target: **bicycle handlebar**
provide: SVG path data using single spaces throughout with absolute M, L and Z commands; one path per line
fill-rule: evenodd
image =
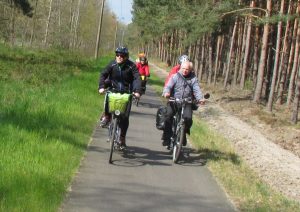
M 112 93 L 122 93 L 120 92 L 114 92 L 114 90 L 110 89 L 104 89 L 104 92 L 103 93 L 99 93 L 101 96 L 101 94 Z M 135 92 L 131 93 L 127 93 L 130 94 L 136 98 L 137 98 L 135 94 Z
M 181 99 L 172 97 L 170 97 L 168 101 L 170 102 L 183 103 L 193 103 L 193 101 L 191 97 Z

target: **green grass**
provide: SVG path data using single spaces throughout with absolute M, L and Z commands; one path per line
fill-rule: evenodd
M 273 190 L 267 185 L 260 180 L 260 179 L 244 162 L 235 152 L 230 142 L 210 129 L 206 124 L 198 119 L 194 119 L 194 122 L 191 133 L 191 139 L 194 145 L 198 150 L 206 164 L 213 174 L 218 180 L 240 211 L 300 211 L 300 205 L 297 203 L 284 197 L 284 196 Z
M 57 211 L 63 199 L 69 185 L 78 167 L 102 108 L 102 98 L 97 93 L 97 87 L 99 76 L 99 68 L 108 62 L 108 58 L 104 58 L 100 63 L 86 59 L 81 59 L 80 55 L 56 51 L 42 52 L 27 51 L 19 49 L 10 49 L 0 45 L 0 153 L 0 211 Z
M 148 83 L 152 85 L 150 86 L 153 86 L 156 92 L 160 94 L 161 94 L 163 89 L 162 90 L 164 83 L 164 79 L 159 78 L 159 77 L 154 74 L 151 74 L 151 77 L 148 79 Z M 150 70 L 151 73 L 152 73 L 154 72 Z

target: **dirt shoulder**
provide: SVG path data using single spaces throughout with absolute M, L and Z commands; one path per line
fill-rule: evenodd
M 259 176 L 276 190 L 293 199 L 300 201 L 300 130 L 292 126 L 285 122 L 287 113 L 278 111 L 273 114 L 266 114 L 259 106 L 251 104 L 249 94 L 239 91 L 229 94 L 212 91 L 208 88 L 204 89 L 211 93 L 211 100 L 200 114 L 214 130 L 221 134 L 230 141 L 231 141 L 236 151 L 253 170 L 257 172 Z M 166 71 L 152 64 L 152 69 L 156 74 L 163 78 L 167 75 Z M 282 114 L 282 117 L 276 117 L 274 114 Z

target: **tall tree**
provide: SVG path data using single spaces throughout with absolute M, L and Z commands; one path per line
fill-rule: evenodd
M 48 19 L 47 17 L 46 27 L 44 39 L 44 45 L 47 46 L 47 42 L 49 30 L 50 23 L 52 14 L 52 4 L 53 0 L 50 0 L 49 4 Z
M 267 109 L 268 111 L 272 111 L 273 101 L 275 90 L 276 83 L 277 79 L 278 71 L 279 58 L 280 54 L 281 43 L 282 37 L 281 39 L 282 29 L 282 21 L 279 21 L 277 28 L 277 35 L 275 60 L 273 69 L 273 73 L 271 85 L 268 101 L 267 105 Z M 280 16 L 282 16 L 284 12 L 285 0 L 281 0 L 280 12 Z
M 285 32 L 284 36 L 282 49 L 281 52 L 280 61 L 278 69 L 278 75 L 279 73 L 276 89 L 277 87 L 278 92 L 277 93 L 277 99 L 276 104 L 282 104 L 283 93 L 284 91 L 284 86 L 286 79 L 286 77 L 287 69 L 285 65 L 286 58 L 287 58 L 289 54 L 288 55 L 289 35 L 291 30 L 290 28 L 291 22 L 292 21 L 288 20 L 285 27 Z M 289 0 L 289 5 L 287 15 L 289 15 L 292 13 L 293 5 L 293 0 Z
M 234 55 L 233 55 L 235 39 L 237 31 L 238 20 L 237 18 L 234 24 L 233 30 L 231 38 L 230 46 L 227 62 L 226 73 L 224 81 L 224 83 L 223 87 L 226 88 L 228 81 L 231 69 L 232 62 L 233 58 Z
M 297 124 L 298 120 L 299 107 L 300 99 L 300 68 L 298 71 L 298 75 L 296 84 L 295 89 L 295 97 L 293 103 L 292 113 L 291 118 L 292 123 Z
M 266 24 L 265 22 L 264 28 L 262 42 L 261 54 L 259 63 L 257 79 L 254 95 L 253 100 L 254 102 L 259 103 L 260 101 L 261 96 L 265 70 L 267 57 L 268 44 L 269 34 L 269 23 L 268 20 Z M 266 18 L 269 18 L 271 13 L 272 0 L 267 0 L 267 7 L 266 14 Z
M 251 33 L 252 29 L 252 15 L 250 15 L 247 19 L 246 24 L 247 22 L 247 34 L 245 44 L 245 50 L 244 57 L 241 74 L 240 87 L 241 88 L 243 89 L 244 88 L 247 71 L 248 67 L 250 52 Z M 254 8 L 255 6 L 255 1 L 252 0 L 250 4 L 250 8 Z

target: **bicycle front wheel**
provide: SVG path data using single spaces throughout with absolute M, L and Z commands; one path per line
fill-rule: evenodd
M 116 139 L 117 123 L 117 119 L 113 119 L 113 124 L 112 131 L 110 135 L 111 135 L 110 138 L 110 152 L 109 159 L 109 163 L 112 163 L 112 157 L 114 149 L 115 144 L 114 144 Z
M 139 99 L 138 97 L 135 101 L 137 108 L 139 104 Z
M 185 127 L 183 124 L 180 129 L 179 128 L 176 135 L 176 139 L 173 149 L 173 161 L 174 163 L 178 163 L 179 160 L 181 155 L 182 148 L 184 137 L 185 130 L 184 132 Z

